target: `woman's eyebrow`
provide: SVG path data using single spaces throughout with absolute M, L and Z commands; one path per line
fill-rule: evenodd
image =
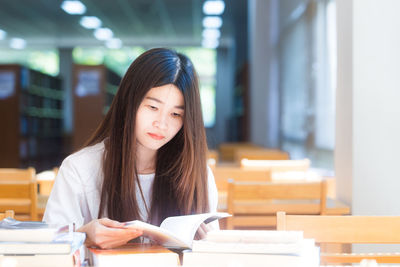
M 146 99 L 152 100 L 162 104 L 164 104 L 164 102 L 158 99 L 153 97 L 147 96 Z M 178 106 L 176 106 L 174 107 L 180 109 L 184 110 L 184 106 L 182 105 Z

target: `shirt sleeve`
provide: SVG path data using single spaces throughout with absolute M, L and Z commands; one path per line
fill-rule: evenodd
M 82 210 L 82 204 L 84 195 L 82 183 L 79 178 L 76 168 L 70 158 L 66 158 L 63 162 L 56 177 L 54 185 L 47 203 L 43 219 L 46 222 L 50 224 L 64 224 L 75 223 L 75 227 L 78 228 L 83 225 L 84 221 Z
M 208 189 L 209 207 L 209 212 L 217 212 L 218 200 L 218 192 L 215 181 L 214 176 L 210 168 L 208 167 L 207 166 L 208 174 Z

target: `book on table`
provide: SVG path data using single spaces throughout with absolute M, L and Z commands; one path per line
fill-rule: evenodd
M 255 230 L 222 230 L 218 231 L 210 231 L 205 239 L 201 240 L 194 240 L 192 250 L 187 250 L 183 251 L 183 264 L 188 267 L 205 266 L 250 266 L 265 266 L 296 267 L 315 267 L 319 266 L 319 248 L 315 246 L 314 239 L 304 239 L 302 232 L 296 231 L 277 231 Z
M 213 213 L 207 213 L 191 215 L 177 216 L 168 217 L 162 222 L 160 226 L 157 226 L 137 220 L 128 222 L 126 223 L 125 227 L 130 227 L 142 230 L 143 232 L 143 236 L 147 237 L 154 242 L 167 248 L 184 249 L 192 247 L 193 240 L 198 229 L 202 223 L 207 224 L 218 219 L 230 216 L 228 213 L 218 212 Z
M 27 242 L 19 241 L 15 242 L 11 241 L 0 241 L 0 255 L 19 254 L 29 255 L 46 254 L 68 254 L 73 252 L 81 247 L 84 243 L 86 237 L 85 233 L 75 232 L 69 234 L 61 235 L 57 237 L 51 242 Z
M 149 244 L 129 243 L 127 245 L 112 249 L 101 249 L 89 248 L 91 261 L 91 265 L 99 267 L 114 266 L 122 267 L 127 266 L 147 266 L 145 267 L 157 266 L 174 267 L 180 265 L 179 256 L 178 254 L 162 246 Z
M 303 237 L 303 233 L 300 231 L 289 231 L 255 230 L 219 230 L 208 232 L 206 238 L 202 240 L 193 240 L 192 251 L 199 252 L 210 252 L 233 253 L 277 254 L 291 254 L 295 255 L 299 254 L 303 251 L 306 241 Z
M 77 250 L 72 253 L 64 254 L 30 254 L 26 255 L 18 254 L 0 255 L 0 266 L 25 267 L 55 267 L 53 266 L 62 267 L 80 267 L 82 260 L 80 254 L 80 250 Z
M 41 222 L 23 222 L 8 218 L 0 221 L 0 266 L 11 266 L 15 267 L 22 266 L 48 267 L 52 266 L 71 267 L 80 266 L 82 260 L 80 255 L 80 251 L 83 247 L 86 235 L 83 233 L 73 231 L 73 225 L 57 226 L 51 225 Z
M 62 225 L 53 225 L 42 222 L 30 221 L 20 221 L 10 218 L 6 218 L 0 221 L 0 241 L 7 242 L 50 242 L 63 235 L 71 235 L 74 229 L 72 224 Z

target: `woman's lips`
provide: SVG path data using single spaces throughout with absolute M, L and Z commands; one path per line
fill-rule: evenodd
M 148 133 L 148 135 L 152 138 L 156 140 L 161 140 L 165 138 L 164 136 L 152 133 Z

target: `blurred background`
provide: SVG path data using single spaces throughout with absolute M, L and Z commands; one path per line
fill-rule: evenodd
M 351 206 L 353 214 L 399 214 L 397 189 L 400 181 L 397 169 L 400 129 L 400 79 L 398 64 L 400 60 L 399 16 L 400 2 L 396 0 L 147 0 L 92 0 L 72 1 L 50 0 L 0 0 L 0 168 L 25 168 L 31 166 L 39 172 L 57 167 L 66 156 L 80 148 L 95 129 L 108 110 L 121 78 L 132 61 L 145 50 L 155 47 L 168 47 L 184 53 L 192 59 L 200 77 L 203 112 L 209 148 L 216 151 L 222 161 L 233 159 L 232 145 L 254 146 L 285 153 L 287 159 L 310 159 L 311 166 L 336 177 L 336 196 Z
M 63 158 L 80 147 L 94 130 L 106 112 L 118 87 L 119 81 L 132 61 L 145 50 L 154 47 L 170 47 L 186 54 L 192 59 L 200 77 L 203 112 L 209 147 L 215 149 L 221 143 L 251 141 L 265 147 L 278 148 L 288 151 L 292 158 L 311 157 L 316 166 L 333 170 L 335 85 L 336 65 L 335 0 L 315 1 L 238 1 L 169 0 L 67 1 L 34 1 L 26 0 L 8 1 L 2 0 L 0 12 L 0 61 L 2 65 L 0 86 L 14 87 L 19 99 L 12 103 L 4 101 L 12 97 L 3 96 L 1 101 L 3 122 L 5 112 L 10 118 L 1 124 L 7 132 L 2 131 L 3 147 L 0 157 L 1 167 L 18 167 L 35 166 L 38 171 L 59 165 Z M 251 90 L 261 90 L 265 100 L 254 108 L 251 99 Z M 257 45 L 265 48 L 256 65 L 251 65 L 251 54 L 257 51 Z M 262 132 L 252 133 L 251 116 L 257 120 Z M 260 74 L 251 84 L 251 67 Z M 7 70 L 6 64 L 19 64 Z M 265 135 L 253 141 L 255 135 Z

